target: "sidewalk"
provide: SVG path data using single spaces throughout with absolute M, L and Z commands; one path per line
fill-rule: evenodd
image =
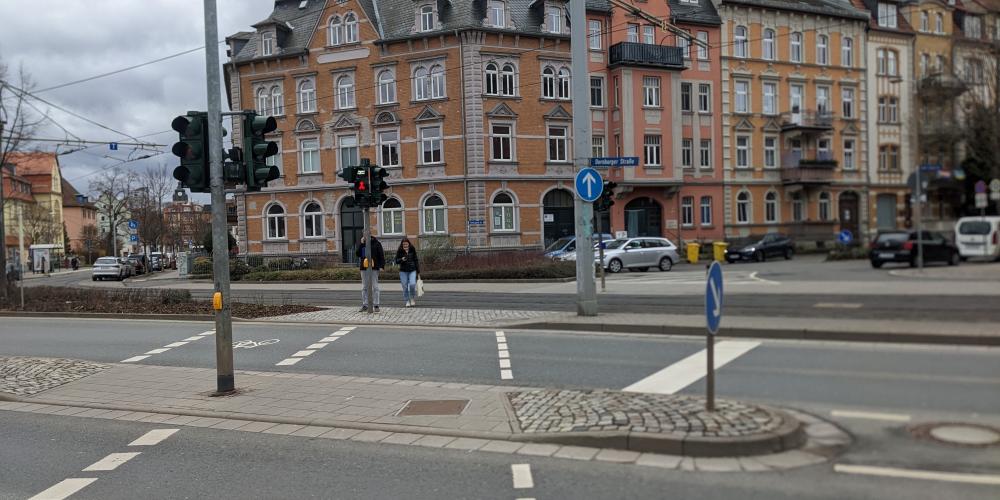
M 828 423 L 799 412 L 719 399 L 715 413 L 704 412 L 704 401 L 698 397 L 599 391 L 554 391 L 517 387 L 274 372 L 236 372 L 237 394 L 214 398 L 215 370 L 143 365 L 103 365 L 95 371 L 94 363 L 58 360 L 63 374 L 73 371 L 72 363 L 82 363 L 78 378 L 27 396 L 0 398 L 0 409 L 196 426 L 293 435 L 502 452 L 589 459 L 601 454 L 627 464 L 676 456 L 675 468 L 685 456 L 709 457 L 763 455 L 755 470 L 815 464 L 846 446 L 850 438 Z M 35 376 L 37 363 L 52 363 L 44 358 L 0 358 L 0 371 L 21 373 L 22 383 Z M 9 381 L 0 385 L 0 396 L 15 389 Z M 736 470 L 749 470 L 733 457 Z M 34 381 L 36 387 L 51 385 Z

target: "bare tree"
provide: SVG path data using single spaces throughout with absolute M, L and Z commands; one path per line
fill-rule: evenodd
M 155 250 L 159 250 L 164 241 L 164 237 L 167 232 L 167 227 L 163 212 L 166 198 L 172 193 L 174 181 L 171 173 L 166 166 L 161 164 L 157 167 L 147 170 L 138 176 L 138 186 L 130 202 L 130 210 L 132 217 L 139 223 L 138 234 L 143 244 Z
M 979 57 L 967 61 L 962 80 L 971 90 L 963 95 L 961 112 L 964 118 L 964 129 L 966 141 L 965 155 L 963 166 L 973 178 L 987 179 L 1000 177 L 1000 41 L 994 41 L 988 48 L 984 48 L 977 54 Z
M 98 213 L 107 220 L 107 227 L 102 227 L 104 236 L 107 240 L 109 255 L 118 256 L 118 230 L 126 224 L 130 216 L 129 210 L 130 202 L 139 183 L 137 174 L 118 168 L 109 171 L 105 172 L 90 182 L 90 191 L 96 195 L 96 205 Z
M 94 248 L 100 240 L 100 236 L 97 227 L 92 224 L 88 224 L 83 227 L 81 231 L 82 247 L 80 250 L 86 251 L 88 257 L 87 262 L 90 265 L 93 261 L 92 253 Z
M 62 231 L 62 227 L 53 215 L 50 207 L 45 204 L 39 203 L 35 203 L 26 206 L 22 216 L 25 230 L 32 240 L 33 244 L 45 244 L 54 242 L 58 238 L 58 234 Z

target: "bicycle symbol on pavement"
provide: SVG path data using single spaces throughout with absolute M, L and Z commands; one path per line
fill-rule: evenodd
M 279 339 L 268 339 L 260 341 L 248 340 L 244 340 L 238 341 L 233 343 L 233 349 L 241 348 L 250 349 L 257 347 L 269 345 L 274 344 L 279 342 Z

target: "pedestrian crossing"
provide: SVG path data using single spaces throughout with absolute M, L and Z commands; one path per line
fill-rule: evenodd
M 674 271 L 667 273 L 658 273 L 654 272 L 644 273 L 632 273 L 616 276 L 617 280 L 634 284 L 660 284 L 667 283 L 679 285 L 699 285 L 704 286 L 706 282 L 706 272 L 700 271 Z M 725 285 L 746 285 L 750 284 L 761 285 L 777 284 L 776 282 L 759 278 L 756 271 L 727 271 L 725 275 Z

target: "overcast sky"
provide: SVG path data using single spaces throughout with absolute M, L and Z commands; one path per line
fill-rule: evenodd
M 4 20 L 0 35 L 0 59 L 9 66 L 8 78 L 17 86 L 16 69 L 22 63 L 39 90 L 146 62 L 204 45 L 203 2 L 197 0 L 0 0 L 0 19 Z M 114 129 L 136 136 L 169 130 L 172 118 L 189 110 L 207 110 L 204 51 L 199 50 L 186 55 L 88 82 L 39 93 L 39 97 Z M 85 193 L 96 172 L 117 162 L 103 156 L 126 159 L 148 153 L 132 151 L 131 147 L 120 146 L 119 151 L 110 151 L 107 146 L 98 146 L 85 151 L 60 156 L 64 177 Z M 267 17 L 272 9 L 274 0 L 218 0 L 219 40 L 238 31 L 252 29 L 250 25 Z M 133 142 L 125 137 L 99 128 L 43 104 L 35 102 L 50 117 L 75 135 L 87 140 Z M 168 146 L 161 148 L 166 154 L 122 166 L 140 170 L 151 165 L 175 166 L 178 159 L 169 153 L 170 145 L 176 141 L 176 133 L 171 131 L 145 139 Z M 67 135 L 50 121 L 35 136 L 62 139 Z M 220 62 L 226 62 L 225 46 L 220 44 Z M 40 148 L 55 150 L 55 144 L 37 144 Z M 71 149 L 60 145 L 59 152 Z M 229 107 L 223 101 L 223 112 Z

